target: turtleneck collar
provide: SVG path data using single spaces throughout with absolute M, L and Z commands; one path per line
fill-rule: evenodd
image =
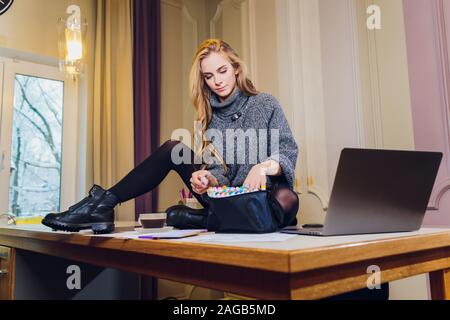
M 241 92 L 239 88 L 236 88 L 236 91 L 229 97 L 225 101 L 221 102 L 218 97 L 215 93 L 211 93 L 210 103 L 214 113 L 221 116 L 228 116 L 233 114 L 239 111 L 243 106 L 247 100 L 247 96 Z

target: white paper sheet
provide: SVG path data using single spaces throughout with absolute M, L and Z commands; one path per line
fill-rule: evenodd
M 178 239 L 163 239 L 165 240 L 202 243 L 232 243 L 255 242 L 281 242 L 293 238 L 298 237 L 298 235 L 292 234 L 285 234 L 277 232 L 276 233 L 254 234 L 223 234 L 221 233 L 217 234 L 213 232 L 207 232 L 207 230 L 198 229 L 180 230 L 175 229 L 167 232 L 158 232 L 146 233 L 135 231 L 124 232 L 100 235 L 91 235 L 89 236 L 104 237 L 109 237 L 125 239 L 140 239 L 140 237 L 145 236 L 151 237 L 152 236 L 163 238 L 172 237 L 181 237 Z M 198 235 L 194 236 L 185 236 L 193 232 L 202 232 Z
M 151 233 L 157 233 L 166 232 L 170 231 L 174 229 L 173 227 L 153 228 L 143 229 L 145 228 L 136 228 L 132 226 L 125 229 L 130 229 L 132 230 L 128 230 L 120 231 L 120 228 L 116 228 L 115 232 L 107 234 L 101 234 L 97 235 L 92 232 L 92 230 L 80 230 L 79 234 L 92 236 L 105 237 L 125 237 L 129 236 L 146 234 Z
M 158 238 L 175 238 L 179 237 L 181 238 L 186 237 L 193 232 L 197 233 L 206 232 L 206 229 L 188 229 L 184 230 L 173 230 L 162 232 L 159 229 L 158 232 L 142 232 L 142 230 L 129 231 L 123 232 L 106 234 L 94 235 L 91 233 L 84 233 L 84 235 L 88 235 L 94 237 L 118 238 L 123 239 L 139 239 L 144 236 L 149 238 L 153 236 L 153 237 Z
M 136 234 L 129 234 L 124 236 L 120 236 L 121 238 L 136 239 L 153 239 L 151 238 L 160 239 L 181 238 L 188 237 L 192 237 L 191 233 L 198 234 L 202 232 L 206 232 L 208 230 L 196 229 L 187 229 L 185 230 L 173 230 L 165 232 L 142 233 Z
M 287 240 L 299 236 L 292 234 L 286 234 L 275 232 L 277 233 L 255 234 L 220 234 L 210 233 L 182 239 L 174 239 L 173 241 L 193 242 L 210 243 L 222 243 L 245 242 L 279 242 Z

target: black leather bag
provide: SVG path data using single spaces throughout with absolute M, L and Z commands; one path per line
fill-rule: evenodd
M 280 229 L 283 221 L 283 212 L 278 202 L 269 191 L 264 190 L 220 198 L 213 198 L 207 197 L 210 206 L 208 214 L 207 225 L 208 230 L 225 233 L 265 233 L 274 232 Z

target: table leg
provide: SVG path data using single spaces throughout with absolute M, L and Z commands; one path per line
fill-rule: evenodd
M 143 300 L 157 300 L 158 296 L 158 280 L 157 278 L 143 275 L 139 275 L 140 289 L 140 299 Z
M 430 273 L 430 282 L 431 296 L 432 300 L 450 300 L 450 269 L 445 270 L 441 270 L 435 271 Z

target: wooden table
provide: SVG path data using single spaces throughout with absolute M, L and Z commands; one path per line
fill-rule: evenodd
M 59 257 L 94 265 L 122 270 L 262 299 L 318 299 L 366 287 L 369 276 L 366 269 L 374 264 L 380 268 L 382 283 L 430 272 L 432 299 L 450 299 L 450 229 L 422 229 L 416 232 L 332 237 L 297 236 L 282 242 L 264 242 L 221 244 L 210 244 L 183 242 L 175 240 L 143 240 L 102 237 L 84 234 L 55 232 L 43 226 L 31 226 L 0 227 L 0 246 L 9 247 L 15 250 L 26 250 L 46 255 Z

